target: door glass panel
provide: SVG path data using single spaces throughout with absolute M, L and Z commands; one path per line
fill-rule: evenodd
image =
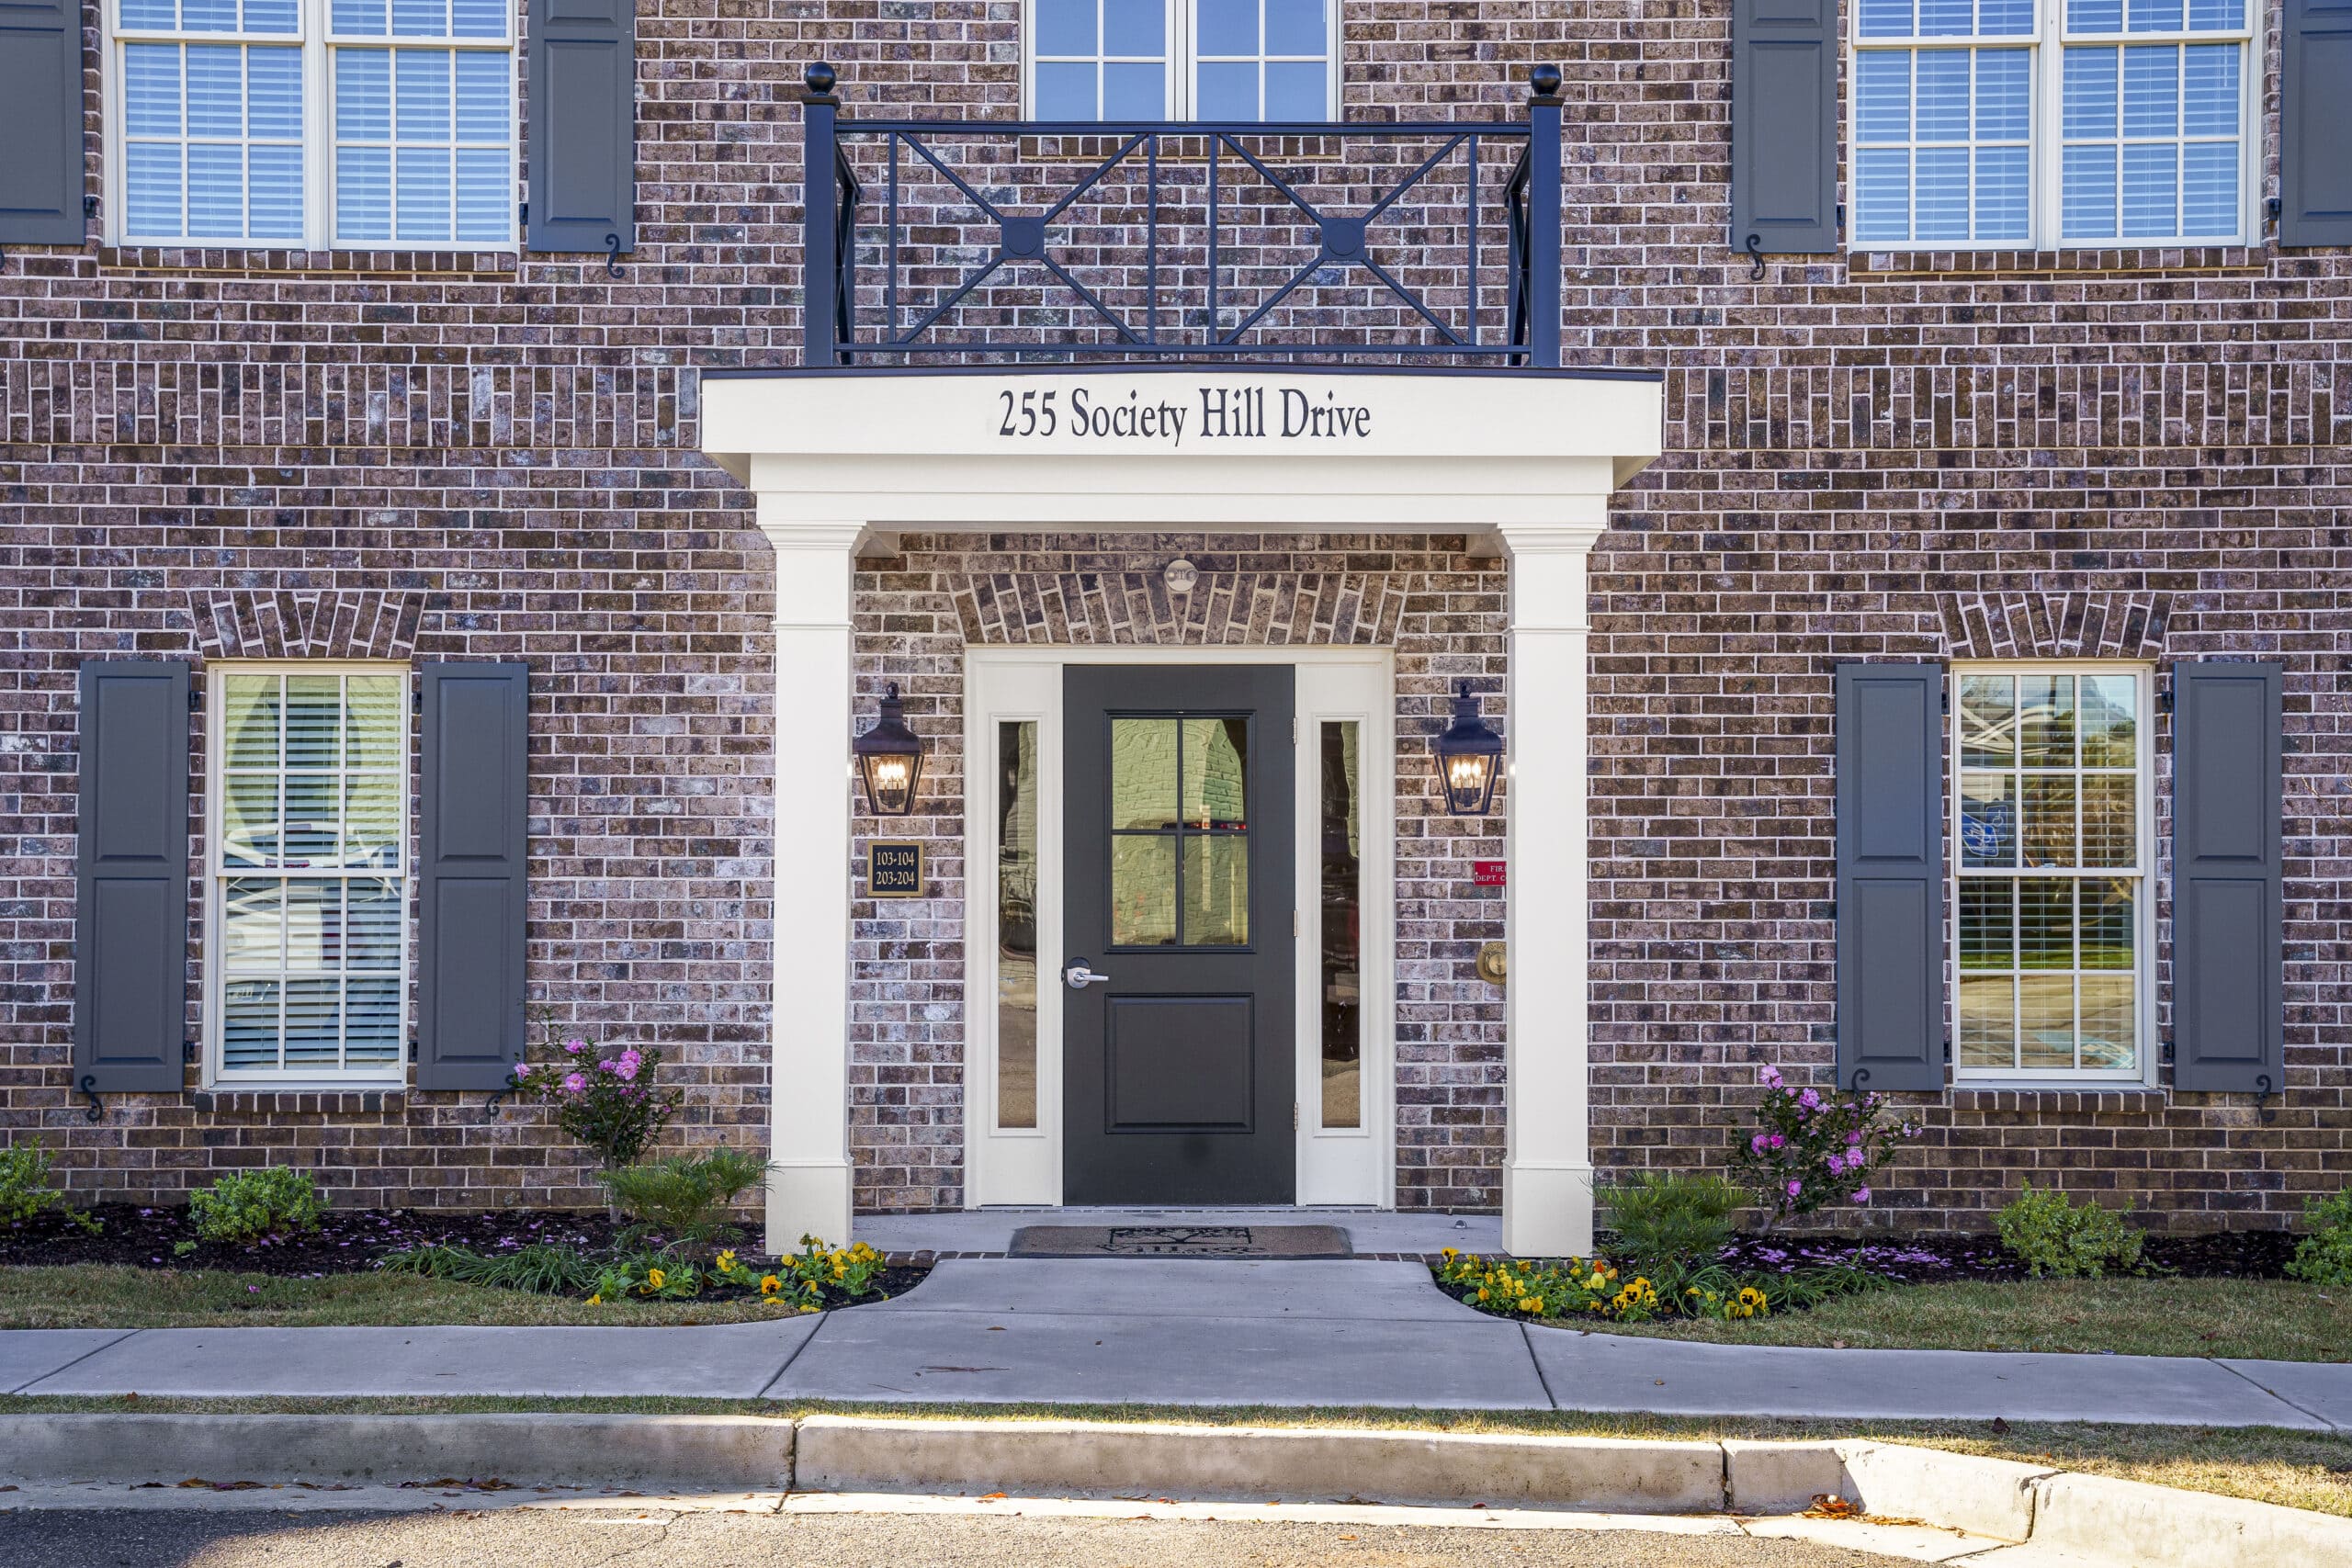
M 1246 717 L 1144 717 L 1114 718 L 1111 736 L 1112 940 L 1114 946 L 1238 946 L 1249 942 L 1250 856 L 1247 830 L 1249 722 Z
M 1176 837 L 1172 834 L 1121 834 L 1113 838 L 1111 859 L 1111 934 L 1114 946 L 1170 946 L 1176 943 Z
M 1189 828 L 1236 829 L 1246 827 L 1245 773 L 1247 744 L 1246 718 L 1190 718 L 1182 722 L 1182 787 L 1181 818 Z
M 1182 840 L 1183 943 L 1189 946 L 1245 944 L 1249 942 L 1250 842 L 1244 834 L 1186 834 Z
M 1116 718 L 1112 721 L 1112 829 L 1157 829 L 1173 827 L 1177 814 L 1180 730 L 1178 720 L 1156 718 Z
M 1036 1127 L 1037 1004 L 1036 933 L 1037 830 L 1036 722 L 1014 721 L 999 723 L 998 781 L 998 874 L 997 1126 L 1023 1129 Z
M 1361 1127 L 1361 816 L 1357 721 L 1325 721 L 1320 727 L 1320 1006 L 1321 1127 Z

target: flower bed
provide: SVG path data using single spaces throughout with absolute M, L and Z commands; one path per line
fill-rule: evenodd
M 1645 1270 L 1607 1262 L 1608 1247 L 1593 1258 L 1536 1259 L 1487 1258 L 1449 1252 L 1431 1270 L 1439 1287 L 1473 1308 L 1497 1315 L 1566 1325 L 1601 1321 L 1637 1323 L 1676 1317 L 1736 1321 L 1807 1310 L 1829 1300 L 1885 1287 L 2027 1279 L 2026 1268 L 1992 1236 L 1946 1234 L 1880 1235 L 1866 1238 L 1766 1233 L 1736 1235 L 1709 1261 L 1687 1260 Z M 2298 1238 L 2283 1231 L 2241 1231 L 2204 1235 L 2146 1235 L 2143 1264 L 2149 1273 L 2185 1278 L 2282 1280 Z
M 387 1254 L 413 1248 L 454 1247 L 490 1258 L 510 1257 L 534 1247 L 560 1247 L 597 1258 L 617 1258 L 620 1228 L 601 1213 L 523 1210 L 475 1213 L 325 1209 L 315 1232 L 234 1245 L 198 1242 L 187 1209 L 105 1203 L 88 1211 L 101 1227 L 90 1234 L 53 1212 L 0 1230 L 0 1266 L 125 1265 L 153 1269 L 239 1271 L 302 1279 L 377 1270 Z M 695 1269 L 696 1294 L 707 1300 L 759 1296 L 762 1275 L 783 1272 L 763 1264 L 745 1284 Z M 873 1273 L 865 1301 L 900 1293 L 921 1281 L 927 1269 L 892 1267 Z M 685 1281 L 667 1272 L 656 1292 L 678 1300 Z

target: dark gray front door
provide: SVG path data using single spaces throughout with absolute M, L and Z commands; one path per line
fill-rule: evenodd
M 1293 1003 L 1293 671 L 1287 666 L 1137 667 L 1069 666 L 1065 679 L 1067 952 L 1057 977 L 1065 990 L 1065 1201 L 1071 1203 L 1283 1203 L 1295 1198 Z

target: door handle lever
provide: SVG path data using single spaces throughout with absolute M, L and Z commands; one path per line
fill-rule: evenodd
M 1072 960 L 1063 970 L 1063 977 L 1069 987 L 1074 990 L 1082 990 L 1091 984 L 1108 982 L 1111 976 L 1091 970 L 1089 959 Z

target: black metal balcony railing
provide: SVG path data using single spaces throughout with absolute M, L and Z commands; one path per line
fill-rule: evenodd
M 1555 367 L 1560 364 L 1561 77 L 1555 67 L 1535 67 L 1526 120 L 1313 123 L 1063 123 L 843 118 L 831 66 L 818 62 L 806 72 L 805 364 L 835 367 L 1041 356 L 1219 360 L 1389 357 Z

